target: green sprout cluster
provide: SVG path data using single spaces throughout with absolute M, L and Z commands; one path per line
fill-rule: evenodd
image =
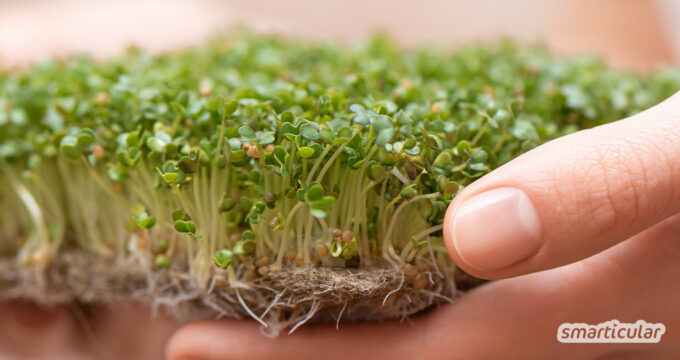
M 300 40 L 242 34 L 219 38 L 201 47 L 154 56 L 132 49 L 119 58 L 98 63 L 85 55 L 37 64 L 26 70 L 0 70 L 0 256 L 30 268 L 47 268 L 61 252 L 74 248 L 101 259 L 136 259 L 153 271 L 176 269 L 189 273 L 196 283 L 205 287 L 264 278 L 287 267 L 306 266 L 350 268 L 391 267 L 402 269 L 418 288 L 429 284 L 419 273 L 435 266 L 453 268 L 442 241 L 442 221 L 446 208 L 460 190 L 493 169 L 548 140 L 582 129 L 623 118 L 654 105 L 680 88 L 680 71 L 667 69 L 644 76 L 613 70 L 592 58 L 557 59 L 539 48 L 521 47 L 509 42 L 444 51 L 428 48 L 406 52 L 380 36 L 354 49 Z

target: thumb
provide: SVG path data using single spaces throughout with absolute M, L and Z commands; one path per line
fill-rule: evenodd
M 572 134 L 545 144 L 511 161 L 469 186 L 457 196 L 448 209 L 444 223 L 444 237 L 449 252 L 459 266 L 473 275 L 484 278 L 503 278 L 556 267 L 582 259 L 608 248 L 680 211 L 680 92 L 657 106 L 627 119 Z

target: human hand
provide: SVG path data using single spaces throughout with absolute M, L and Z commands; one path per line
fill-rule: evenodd
M 137 306 L 130 304 L 114 304 L 110 306 L 95 306 L 86 311 L 76 306 L 42 306 L 22 301 L 7 301 L 0 304 L 0 359 L 159 359 L 163 357 L 162 351 L 164 343 L 177 326 L 177 322 L 165 316 L 150 317 L 147 306 Z
M 413 319 L 412 324 L 394 322 L 342 325 L 339 331 L 328 325 L 310 326 L 291 335 L 268 340 L 260 335 L 255 324 L 232 321 L 209 321 L 189 324 L 174 334 L 166 352 L 170 359 L 327 359 L 544 359 L 548 353 L 551 359 L 664 359 L 680 357 L 680 260 L 680 93 L 657 106 L 630 118 L 567 136 L 548 143 L 510 162 L 466 188 L 451 204 L 445 220 L 444 235 L 449 252 L 459 266 L 474 276 L 490 279 L 503 279 L 479 287 L 453 303 Z M 596 324 L 614 319 L 632 323 L 639 319 L 666 324 L 666 331 L 659 344 L 562 344 L 556 339 L 558 326 L 564 322 Z

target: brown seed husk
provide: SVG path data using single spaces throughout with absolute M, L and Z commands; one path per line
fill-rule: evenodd
M 297 256 L 298 256 L 296 251 L 292 249 L 288 249 L 284 254 L 284 256 L 288 261 L 292 262 L 296 260 Z
M 328 247 L 326 245 L 322 244 L 316 244 L 314 247 L 314 249 L 316 253 L 319 257 L 324 257 L 328 255 L 329 251 Z

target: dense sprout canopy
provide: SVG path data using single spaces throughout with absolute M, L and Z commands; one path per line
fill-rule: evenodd
M 189 273 L 200 287 L 223 286 L 224 282 L 256 281 L 284 268 L 310 265 L 352 268 L 385 264 L 405 269 L 408 284 L 416 288 L 435 287 L 436 278 L 420 276 L 453 268 L 442 242 L 442 219 L 447 205 L 462 188 L 502 164 L 548 140 L 582 129 L 623 118 L 649 107 L 675 92 L 680 85 L 680 71 L 667 69 L 643 76 L 610 69 L 593 58 L 555 58 L 539 48 L 522 47 L 509 42 L 444 51 L 440 49 L 401 50 L 385 37 L 376 37 L 355 49 L 282 38 L 238 34 L 218 38 L 203 46 L 154 56 L 132 49 L 119 58 L 98 62 L 84 56 L 40 63 L 24 70 L 0 72 L 0 226 L 0 255 L 15 256 L 19 264 L 47 266 L 64 248 L 78 248 L 104 258 L 135 258 L 150 269 L 175 268 Z
M 388 38 L 378 37 L 355 49 L 283 39 L 241 35 L 218 39 L 207 46 L 153 57 L 132 48 L 121 58 L 99 63 L 84 55 L 61 61 L 44 61 L 26 71 L 0 72 L 0 157 L 3 163 L 25 162 L 32 155 L 47 159 L 56 156 L 63 139 L 62 156 L 92 155 L 92 144 L 102 145 L 107 155 L 102 159 L 87 159 L 92 164 L 118 167 L 121 181 L 129 162 L 116 157 L 134 149 L 154 164 L 181 158 L 183 146 L 202 150 L 201 163 L 211 162 L 223 152 L 215 149 L 221 129 L 223 137 L 234 142 L 253 142 L 263 146 L 293 141 L 299 149 L 311 144 L 335 145 L 353 137 L 343 129 L 359 130 L 362 142 L 371 142 L 385 150 L 384 156 L 403 150 L 404 155 L 415 156 L 448 150 L 467 161 L 457 148 L 469 153 L 483 149 L 489 156 L 490 168 L 546 140 L 583 128 L 623 118 L 655 104 L 676 91 L 680 78 L 679 71 L 660 71 L 645 77 L 610 69 L 594 58 L 563 59 L 550 57 L 543 50 L 521 48 L 510 42 L 484 46 L 469 46 L 449 52 L 427 49 L 410 52 L 400 51 Z M 443 173 L 460 179 L 477 177 L 480 171 L 470 167 Z M 361 154 L 350 154 L 352 145 L 342 155 L 354 169 Z M 68 151 L 72 138 L 83 141 L 75 153 Z M 121 141 L 131 135 L 139 141 Z

